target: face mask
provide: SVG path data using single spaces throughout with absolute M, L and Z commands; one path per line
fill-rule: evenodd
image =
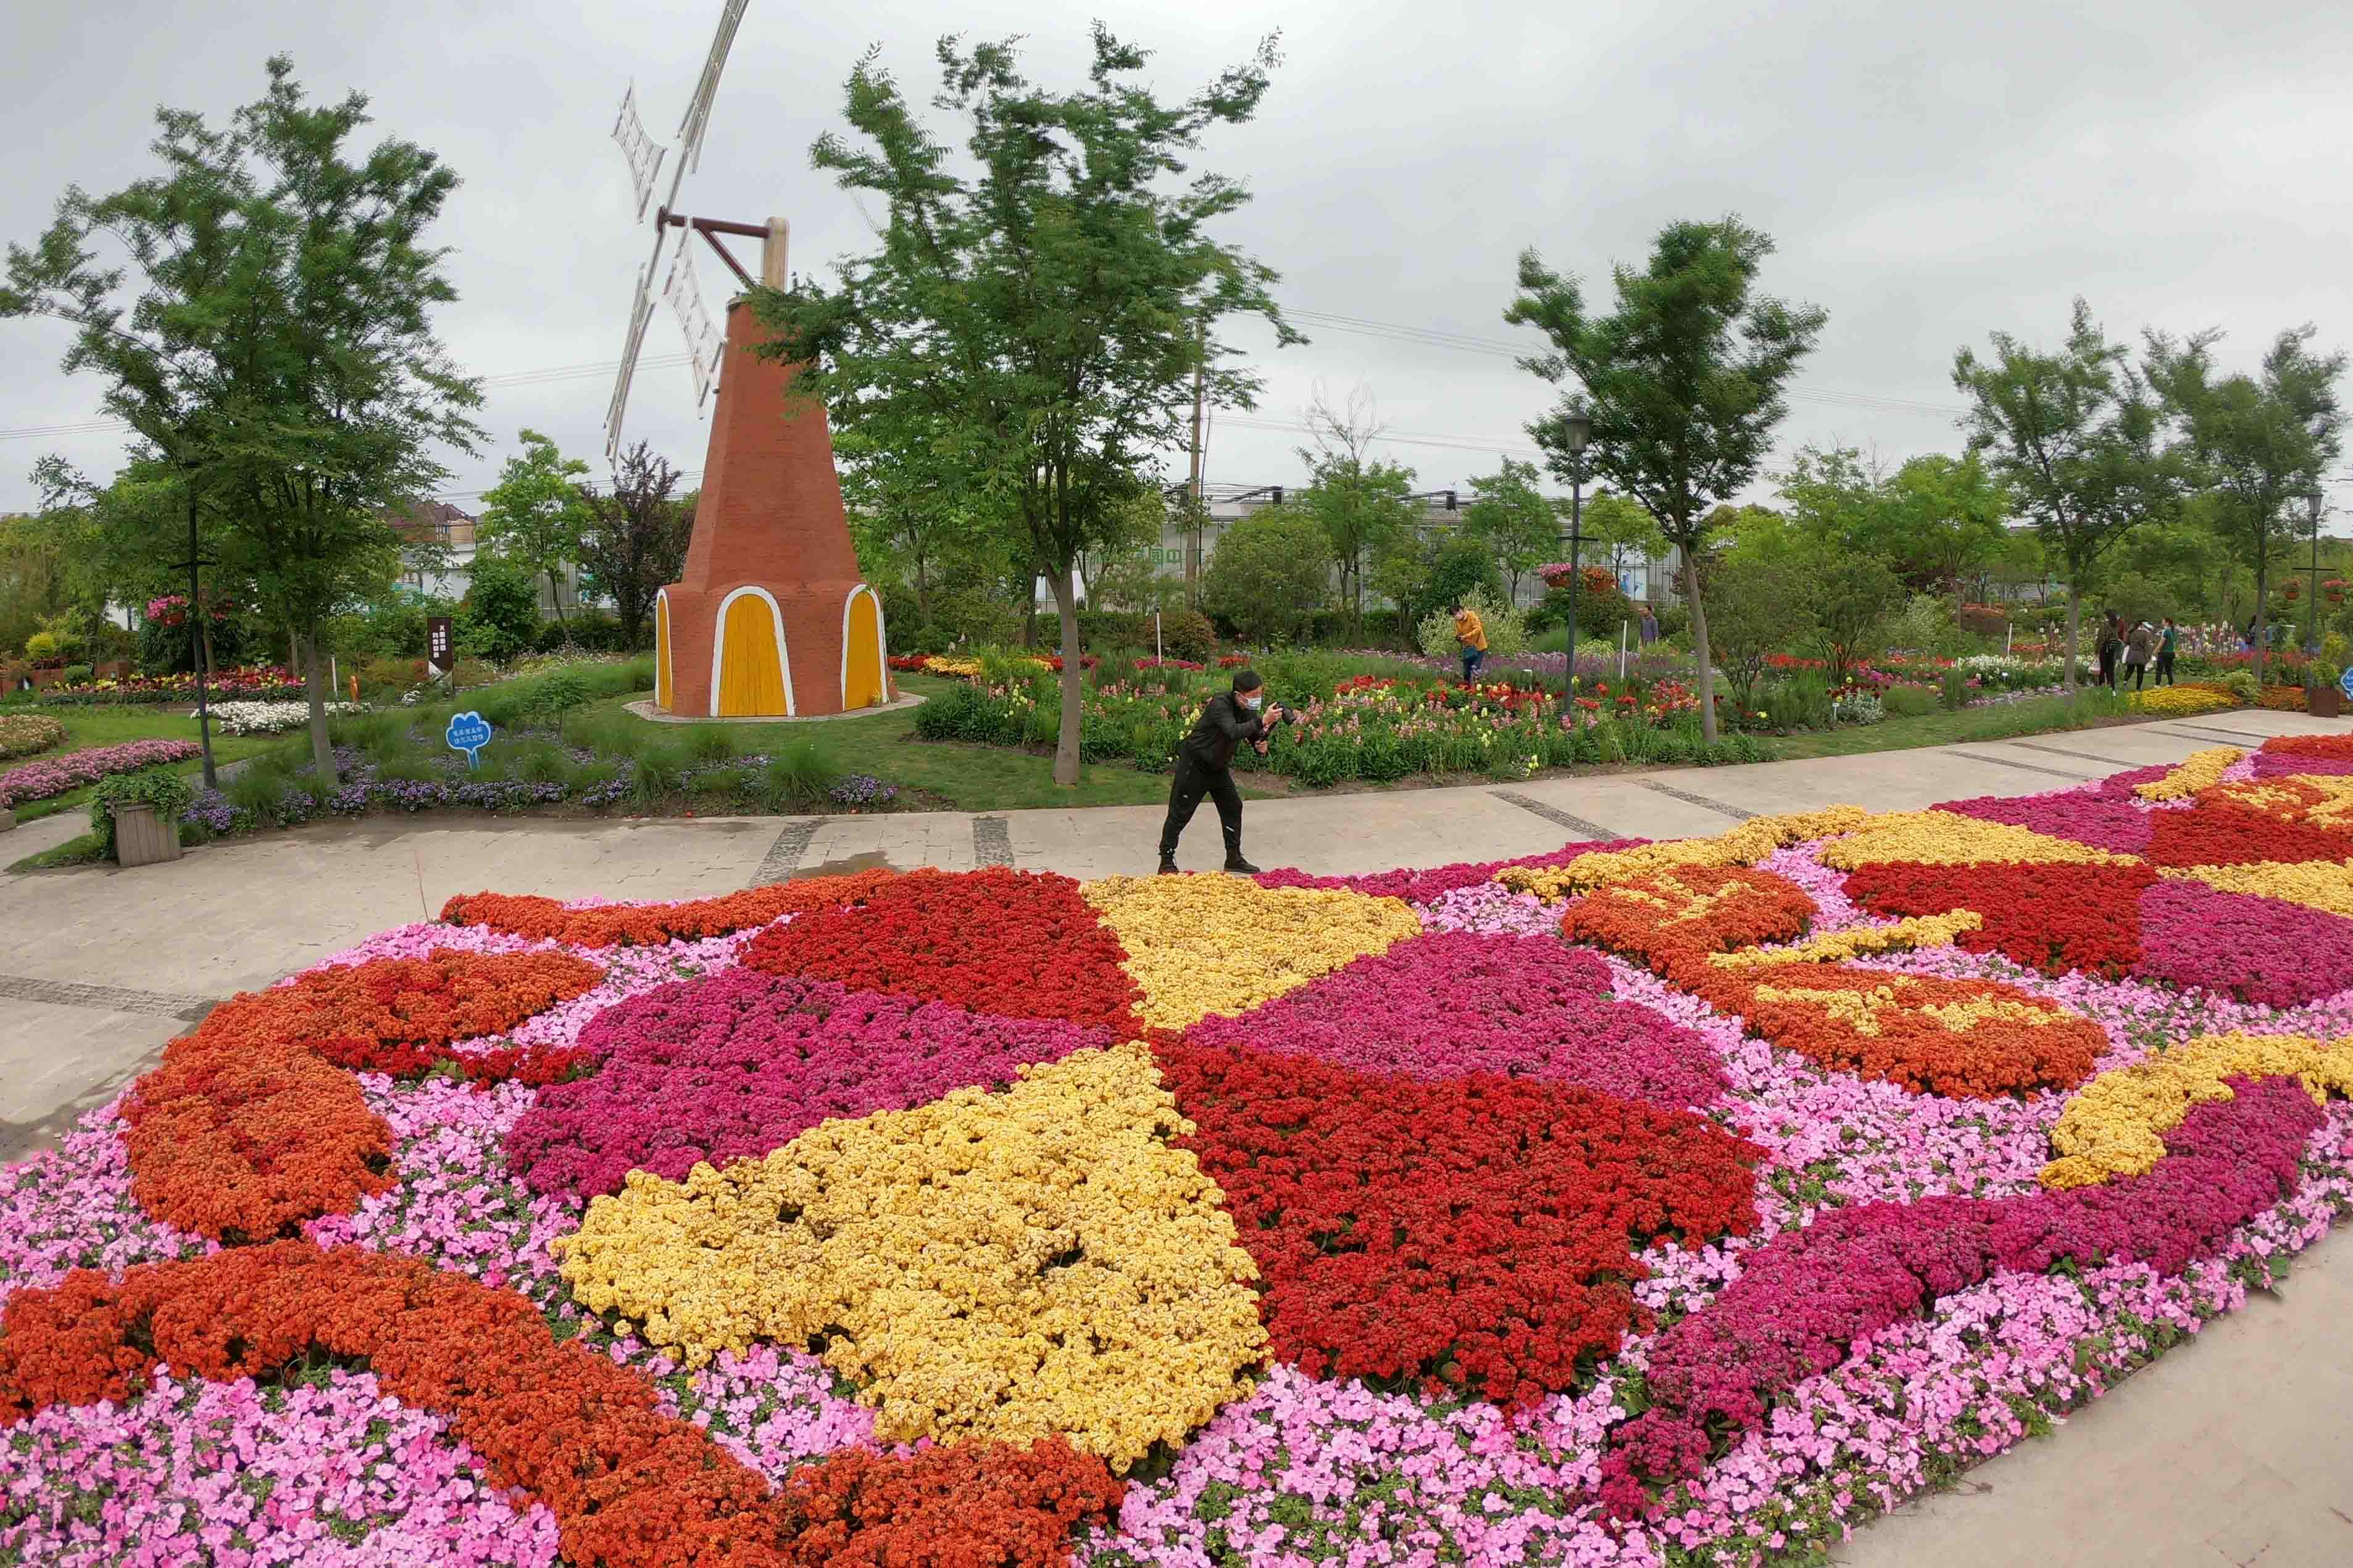
M 1251 695 L 1242 699 L 1245 707 L 1255 712 L 1260 710 L 1263 700 L 1261 695 Z

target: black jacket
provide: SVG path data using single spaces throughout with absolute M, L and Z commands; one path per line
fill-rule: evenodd
M 1239 744 L 1254 743 L 1268 732 L 1263 720 L 1244 707 L 1230 690 L 1211 698 L 1183 743 L 1179 757 L 1198 767 L 1213 772 L 1226 771 Z

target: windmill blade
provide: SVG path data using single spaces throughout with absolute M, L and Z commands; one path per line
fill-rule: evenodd
M 668 150 L 652 142 L 639 118 L 633 82 L 625 93 L 612 133 L 628 163 L 637 198 L 637 216 L 641 219 L 658 177 L 659 168 Z
M 699 410 L 719 369 L 725 341 L 712 323 L 702 300 L 687 246 L 682 244 L 674 251 L 672 263 L 662 290 L 677 315 L 687 343 L 690 367 L 694 376 Z
M 675 165 L 668 205 L 674 205 L 680 182 L 688 169 L 699 167 L 699 153 L 723 65 L 749 0 L 723 0 L 721 19 L 702 74 L 680 127 L 680 156 Z
M 650 288 L 653 265 L 649 262 L 638 274 L 634 298 L 630 308 L 625 342 L 607 419 L 608 463 L 617 464 L 622 442 L 623 421 L 634 372 L 653 309 Z

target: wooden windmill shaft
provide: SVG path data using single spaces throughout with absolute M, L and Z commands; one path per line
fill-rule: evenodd
M 703 481 L 681 580 L 660 590 L 656 601 L 657 703 L 664 711 L 692 717 L 817 716 L 887 702 L 892 696 L 880 600 L 862 576 L 849 531 L 825 412 L 814 405 L 787 405 L 787 389 L 801 367 L 755 352 L 774 338 L 741 297 L 730 302 Z M 663 209 L 656 221 L 701 233 L 749 289 L 754 281 L 721 241 L 723 234 L 762 239 L 762 283 L 783 287 L 788 227 L 781 217 L 761 226 L 673 215 Z

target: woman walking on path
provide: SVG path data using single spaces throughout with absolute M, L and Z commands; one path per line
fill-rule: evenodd
M 2116 611 L 2110 609 L 2105 611 L 2097 650 L 2100 681 L 2113 691 L 2116 689 L 2118 679 L 2118 661 L 2124 647 L 2120 617 Z
M 2126 640 L 2126 665 L 2137 690 L 2144 689 L 2150 661 L 2154 652 L 2157 640 L 2149 625 L 2146 620 L 2136 623 Z
M 2179 628 L 2173 617 L 2168 616 L 2165 620 L 2158 647 L 2156 660 L 2156 677 L 2160 685 L 2174 685 L 2174 670 Z

